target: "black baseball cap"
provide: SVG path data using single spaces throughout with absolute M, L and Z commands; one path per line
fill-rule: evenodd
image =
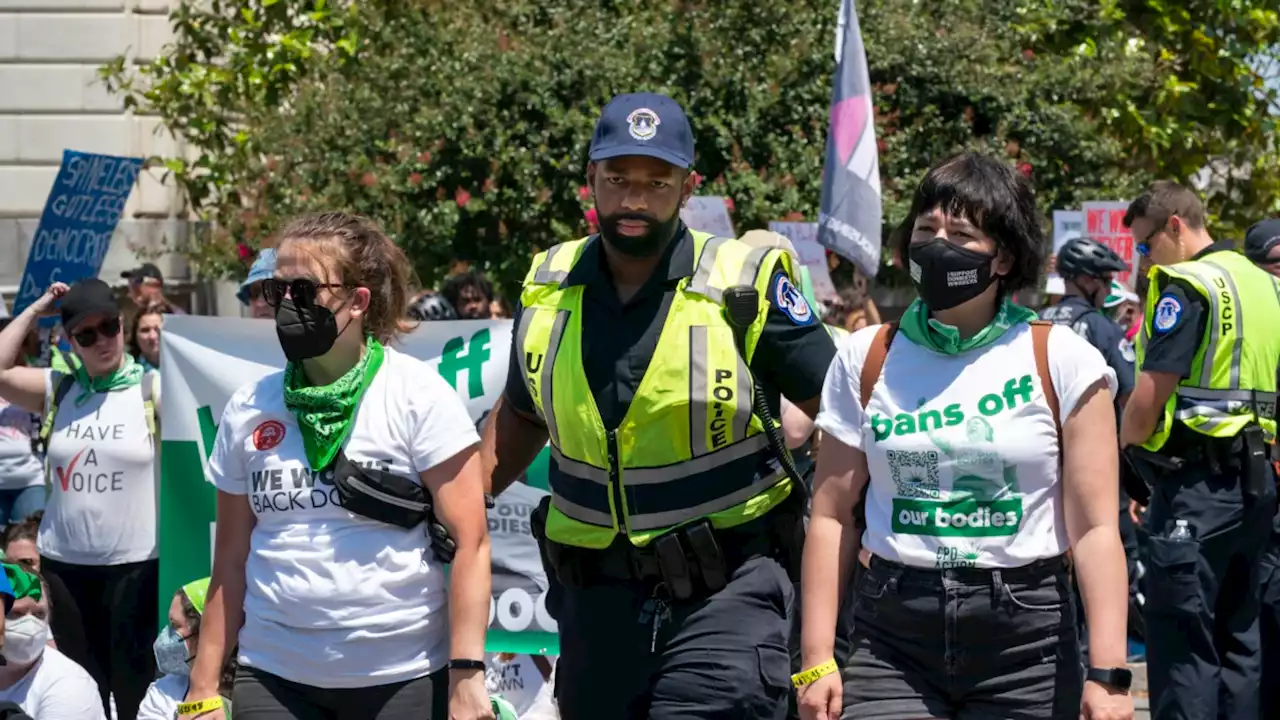
M 1255 223 L 1247 232 L 1245 237 L 1244 254 L 1251 260 L 1255 262 L 1266 262 L 1270 253 L 1280 244 L 1280 218 L 1272 218 Z
M 139 282 L 149 278 L 154 279 L 162 283 L 164 280 L 163 275 L 157 266 L 152 263 L 145 263 L 134 269 L 122 272 L 121 277 L 126 280 Z
M 113 291 L 108 284 L 97 278 L 88 278 L 76 282 L 61 299 L 59 308 L 63 328 L 68 332 L 74 332 L 75 328 L 87 317 L 96 314 L 119 316 L 120 310 Z
M 595 128 L 589 151 L 589 159 L 593 162 L 624 156 L 646 156 L 656 158 L 685 169 L 691 169 L 694 163 L 695 148 L 692 131 L 686 114 L 676 101 L 664 95 L 653 93 L 635 93 L 615 96 L 605 108 Z

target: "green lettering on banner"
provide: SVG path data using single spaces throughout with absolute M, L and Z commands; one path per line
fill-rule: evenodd
M 989 501 L 977 501 L 968 496 L 962 499 L 938 501 L 906 498 L 894 498 L 892 526 L 894 532 L 910 535 L 948 537 L 995 537 L 1015 535 L 1019 530 L 1023 514 L 1022 500 L 1018 498 Z
M 490 332 L 488 328 L 483 328 L 475 333 L 467 343 L 461 336 L 451 339 L 444 345 L 438 371 L 441 376 L 457 391 L 459 371 L 466 370 L 468 379 L 467 392 L 472 400 L 484 395 L 483 376 L 483 366 L 490 358 L 489 344 Z M 461 353 L 465 343 L 467 352 Z

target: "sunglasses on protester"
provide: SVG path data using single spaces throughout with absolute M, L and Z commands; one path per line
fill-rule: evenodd
M 96 326 L 81 329 L 70 334 L 81 347 L 90 347 L 97 343 L 99 337 L 114 338 L 121 332 L 121 318 L 112 318 L 103 321 Z
M 319 290 L 326 289 L 351 288 L 347 285 L 330 283 L 319 283 L 307 278 L 297 278 L 289 280 L 271 278 L 263 281 L 262 290 L 262 297 L 269 306 L 278 308 L 288 294 L 299 307 L 309 307 L 314 306 Z

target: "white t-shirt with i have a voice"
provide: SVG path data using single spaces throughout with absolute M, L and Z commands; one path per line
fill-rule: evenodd
M 330 473 L 309 467 L 300 430 L 283 397 L 283 373 L 275 373 L 238 390 L 226 405 L 210 460 L 211 479 L 221 492 L 246 496 L 257 520 L 251 535 L 246 571 L 245 618 L 239 637 L 241 663 L 291 681 L 318 688 L 354 688 L 388 684 L 421 677 L 446 666 L 448 659 L 447 598 L 443 567 L 434 560 L 422 527 L 407 530 L 356 515 L 340 507 Z M 344 452 L 349 459 L 410 479 L 480 442 L 478 435 L 462 400 L 429 364 L 387 347 L 384 362 L 362 398 Z
M 894 339 L 867 408 L 861 405 L 861 371 L 878 326 L 862 329 L 841 345 L 825 380 L 817 427 L 866 454 L 870 476 L 863 547 L 882 558 L 917 567 L 1018 567 L 1063 554 L 1069 546 L 1063 513 L 1057 429 L 1036 369 L 1030 325 L 1011 329 L 991 345 L 955 355 L 943 355 L 915 344 L 900 331 Z M 1104 379 L 1113 397 L 1117 378 L 1098 350 L 1066 326 L 1053 326 L 1048 339 L 1048 365 L 1064 422 L 1093 385 Z

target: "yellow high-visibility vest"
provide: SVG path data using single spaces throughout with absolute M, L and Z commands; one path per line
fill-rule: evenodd
M 638 547 L 673 528 L 706 516 L 718 528 L 732 527 L 762 516 L 787 497 L 792 486 L 777 462 L 762 455 L 768 444 L 760 419 L 752 412 L 753 380 L 748 366 L 766 320 L 771 270 L 780 263 L 789 275 L 793 266 L 787 253 L 691 231 L 696 261 L 694 275 L 679 281 L 652 359 L 618 429 L 606 430 L 587 380 L 582 356 L 583 285 L 562 286 L 590 238 L 560 244 L 536 256 L 521 293 L 522 314 L 516 337 L 521 371 L 539 415 L 548 428 L 551 447 L 549 478 L 552 500 L 546 528 L 547 537 L 560 544 L 597 549 L 609 546 L 620 532 Z M 722 304 L 724 290 L 735 285 L 753 285 L 758 293 L 758 315 L 744 337 L 746 361 L 739 353 Z

